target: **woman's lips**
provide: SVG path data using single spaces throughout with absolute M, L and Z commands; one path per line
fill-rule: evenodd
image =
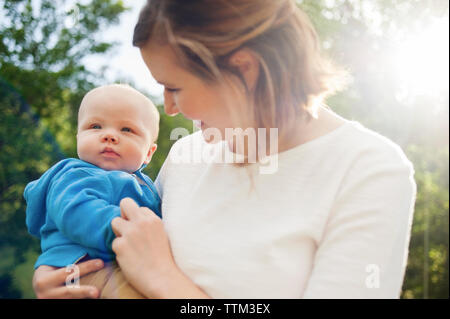
M 206 128 L 207 126 L 203 121 L 199 120 L 193 120 L 194 125 L 198 128 L 202 130 Z
M 202 123 L 202 121 L 198 120 L 193 120 L 194 126 L 198 127 L 197 128 L 201 129 Z

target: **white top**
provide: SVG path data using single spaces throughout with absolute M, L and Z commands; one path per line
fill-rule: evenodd
M 278 168 L 274 174 L 260 174 L 255 163 L 249 169 L 229 164 L 211 163 L 227 150 L 224 143 L 206 145 L 200 131 L 183 138 L 174 144 L 155 182 L 162 199 L 162 216 L 176 263 L 189 278 L 213 298 L 399 298 L 406 266 L 416 189 L 413 167 L 399 147 L 387 138 L 365 128 L 356 122 L 347 121 L 344 125 L 321 137 L 278 154 Z M 253 175 L 254 187 L 251 191 L 250 170 Z

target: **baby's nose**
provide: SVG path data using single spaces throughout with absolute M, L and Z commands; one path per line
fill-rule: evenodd
M 103 135 L 102 140 L 103 142 L 107 142 L 116 143 L 118 142 L 118 137 L 117 137 L 112 134 L 108 133 L 108 134 Z

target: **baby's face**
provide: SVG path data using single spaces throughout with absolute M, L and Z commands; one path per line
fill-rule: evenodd
M 131 173 L 139 169 L 143 163 L 148 164 L 157 146 L 151 142 L 155 139 L 151 134 L 152 130 L 148 127 L 153 123 L 158 123 L 154 119 L 148 103 L 141 97 L 125 88 L 102 88 L 89 92 L 84 99 L 80 107 L 78 122 L 77 149 L 79 158 L 107 170 L 119 170 Z

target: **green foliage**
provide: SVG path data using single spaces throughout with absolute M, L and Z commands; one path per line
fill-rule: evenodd
M 66 1 L 55 1 L 43 0 L 38 2 L 30 0 L 21 1 L 5 1 L 1 8 L 5 17 L 0 28 L 0 62 L 1 74 L 4 79 L 17 89 L 27 103 L 31 105 L 39 118 L 47 121 L 48 129 L 56 135 L 63 131 L 68 132 L 67 125 L 72 128 L 76 126 L 77 112 L 79 104 L 84 93 L 98 84 L 97 76 L 86 70 L 82 59 L 93 54 L 101 54 L 109 51 L 114 44 L 104 42 L 98 34 L 107 27 L 118 22 L 119 14 L 126 10 L 121 0 L 94 0 L 84 4 L 74 3 L 73 8 L 65 8 Z M 64 151 L 71 154 L 75 151 L 73 140 Z M 61 110 L 66 114 L 61 117 Z
M 355 120 L 391 139 L 402 147 L 415 169 L 415 179 L 418 191 L 413 222 L 408 263 L 403 287 L 402 298 L 448 298 L 449 294 L 448 280 L 449 266 L 448 258 L 449 218 L 449 142 L 448 138 L 449 124 L 449 106 L 448 91 L 439 97 L 420 95 L 409 101 L 398 101 L 397 93 L 402 84 L 393 78 L 386 63 L 395 34 L 409 32 L 418 32 L 434 19 L 448 14 L 449 2 L 445 0 L 336 0 L 332 1 L 320 0 L 304 0 L 299 2 L 301 7 L 307 12 L 318 29 L 327 53 L 350 71 L 353 78 L 353 83 L 348 90 L 330 98 L 327 104 L 344 117 Z
M 12 285 L 0 285 L 0 295 L 7 295 L 14 290 L 10 275 L 15 266 L 24 261 L 24 252 L 30 249 L 39 250 L 39 243 L 28 234 L 25 225 L 25 205 L 22 194 L 27 182 L 37 178 L 46 170 L 51 163 L 57 159 L 60 152 L 56 145 L 51 143 L 50 137 L 42 126 L 38 126 L 31 114 L 27 104 L 23 101 L 18 93 L 4 83 L 0 82 L 0 111 L 2 115 L 0 119 L 0 237 L 0 251 L 2 256 L 0 266 L 0 277 Z
M 416 172 L 415 179 L 417 183 L 418 192 L 415 209 L 415 216 L 412 231 L 412 237 L 410 247 L 410 256 L 407 269 L 406 278 L 403 289 L 403 297 L 408 298 L 442 298 L 448 296 L 449 286 L 448 270 L 449 266 L 448 250 L 449 240 L 449 187 L 449 150 L 448 146 L 441 149 L 436 149 L 432 147 L 409 145 L 407 152 L 408 157 L 414 162 Z
M 176 141 L 179 137 L 170 138 L 172 130 L 175 128 L 184 128 L 186 132 L 193 133 L 192 121 L 186 119 L 180 114 L 173 117 L 166 115 L 163 110 L 163 106 L 157 106 L 160 113 L 160 129 L 157 143 L 158 147 L 150 163 L 144 171 L 148 176 L 155 180 L 160 169 L 167 156 L 169 151 L 171 147 Z
M 39 241 L 29 235 L 25 226 L 25 205 L 22 194 L 27 183 L 37 178 L 52 165 L 64 157 L 76 155 L 75 137 L 77 112 L 82 96 L 89 90 L 99 84 L 99 79 L 84 68 L 83 58 L 95 54 L 102 54 L 110 50 L 113 44 L 103 42 L 97 34 L 109 26 L 118 22 L 119 15 L 126 10 L 121 0 L 92 0 L 84 4 L 74 3 L 73 8 L 65 8 L 66 1 L 47 1 L 17 0 L 19 1 L 0 1 L 0 11 L 2 22 L 0 26 L 0 224 L 0 297 L 33 297 L 31 286 L 32 267 L 39 251 Z

